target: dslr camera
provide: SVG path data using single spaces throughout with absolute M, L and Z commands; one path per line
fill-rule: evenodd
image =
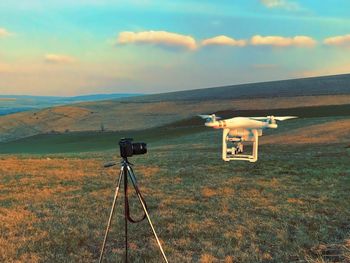
M 120 154 L 122 158 L 125 158 L 130 157 L 134 155 L 139 155 L 147 153 L 147 147 L 146 143 L 141 142 L 135 143 L 131 142 L 134 140 L 131 138 L 122 138 L 119 142 L 120 150 Z

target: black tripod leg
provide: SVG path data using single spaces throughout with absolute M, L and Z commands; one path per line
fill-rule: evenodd
M 125 230 L 125 263 L 129 262 L 128 261 L 128 226 L 127 211 L 128 205 L 127 201 L 128 191 L 128 175 L 127 177 L 128 171 L 126 166 L 123 166 L 124 182 L 124 212 Z
M 113 201 L 108 222 L 106 229 L 104 238 L 101 250 L 99 259 L 99 263 L 103 262 L 102 261 L 106 243 L 108 236 L 109 231 L 115 208 L 119 190 L 124 171 L 123 168 L 121 168 L 119 178 L 117 183 Z M 126 177 L 125 174 L 124 177 Z
M 168 261 L 161 244 L 153 225 L 148 212 L 145 204 L 141 195 L 139 191 L 136 191 L 137 193 L 138 198 L 146 215 L 148 222 L 151 228 L 155 238 L 157 242 L 163 257 L 165 262 L 168 263 Z M 136 178 L 132 170 L 129 166 L 127 166 L 128 172 L 129 177 L 130 175 L 131 181 L 135 189 L 138 189 L 137 185 Z

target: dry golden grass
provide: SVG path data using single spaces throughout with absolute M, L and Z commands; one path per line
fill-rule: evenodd
M 164 246 L 170 262 L 286 262 L 301 260 L 309 262 L 343 262 L 349 259 L 350 242 L 348 238 L 349 214 L 348 207 L 348 174 L 346 148 L 339 149 L 339 145 L 283 146 L 264 146 L 260 161 L 254 164 L 240 163 L 224 163 L 213 155 L 214 148 L 199 148 L 194 156 L 192 141 L 186 145 L 186 139 L 181 138 L 177 151 L 167 151 L 163 145 L 153 147 L 147 156 L 134 157 L 135 171 L 143 193 L 150 209 L 150 213 L 158 234 L 164 241 Z M 24 158 L 2 157 L 0 162 L 0 262 L 96 262 L 113 194 L 118 167 L 104 170 L 101 166 L 106 155 L 100 154 L 99 159 L 55 158 L 50 159 L 29 157 Z M 161 258 L 147 223 L 130 225 L 130 262 L 160 262 Z M 107 262 L 113 262 L 123 256 L 122 210 L 122 200 L 118 200 L 116 215 L 106 253 Z M 136 203 L 132 202 L 132 211 L 139 212 Z M 185 161 L 187 166 L 178 166 Z M 310 157 L 305 161 L 304 153 Z M 203 133 L 203 139 L 208 137 Z M 334 157 L 333 152 L 339 153 Z
M 143 176 L 147 177 L 151 177 L 156 174 L 159 173 L 160 169 L 158 166 L 139 166 L 138 168 L 141 172 Z
M 98 176 L 109 177 L 116 172 L 112 169 L 102 170 L 101 161 L 94 159 L 88 159 L 24 158 L 9 157 L 0 159 L 0 192 L 5 193 L 0 195 L 0 203 L 5 204 L 10 203 L 4 207 L 0 205 L 0 262 L 45 262 L 44 258 L 40 254 L 30 251 L 26 252 L 24 248 L 27 248 L 51 238 L 49 233 L 37 226 L 43 223 L 56 220 L 50 210 L 44 209 L 35 213 L 31 212 L 31 205 L 39 206 L 48 203 L 60 204 L 63 200 L 76 202 L 74 193 L 78 191 L 82 191 L 85 182 L 94 180 Z M 160 168 L 156 166 L 139 166 L 136 171 L 141 171 L 141 175 L 147 178 L 151 177 L 158 173 Z M 103 189 L 90 192 L 89 197 L 98 199 L 110 197 L 111 193 L 111 189 Z M 87 251 L 83 251 L 79 257 L 85 257 L 87 261 L 76 260 L 80 262 L 84 261 L 93 262 L 91 252 Z M 137 250 L 138 246 L 136 243 L 130 242 L 130 250 Z M 61 224 L 69 218 L 61 218 Z M 38 217 L 38 213 L 44 216 Z M 122 252 L 122 248 L 117 251 Z
M 346 263 L 350 262 L 350 240 L 346 240 L 342 243 L 334 244 L 320 244 L 316 246 L 314 246 L 311 250 L 316 256 L 317 257 L 315 260 L 311 259 L 310 261 L 315 262 L 313 263 L 324 262 L 342 262 Z
M 218 260 L 213 256 L 209 254 L 206 253 L 202 255 L 200 259 L 200 263 L 211 263 L 218 262 Z
M 303 205 L 305 203 L 301 200 L 296 198 L 288 198 L 287 201 L 288 203 L 297 204 Z
M 13 158 L 0 159 L 0 176 L 6 176 L 5 184 L 0 184 L 0 190 L 7 194 L 0 195 L 0 202 L 6 203 L 6 200 L 15 204 L 7 208 L 8 207 L 0 207 L 0 229 L 2 234 L 0 238 L 0 262 L 42 262 L 40 255 L 31 252 L 25 253 L 19 253 L 27 246 L 47 237 L 48 232 L 34 227 L 41 220 L 50 220 L 51 215 L 47 214 L 45 218 L 39 218 L 27 208 L 32 204 L 38 204 L 50 201 L 59 202 L 62 194 L 66 194 L 81 188 L 82 186 L 60 185 L 60 182 L 68 181 L 71 182 L 80 182 L 85 178 L 95 177 L 101 174 L 100 168 L 101 164 L 95 160 L 67 159 L 21 159 Z
M 211 188 L 207 187 L 203 187 L 201 191 L 202 196 L 206 198 L 209 198 L 215 196 L 228 197 L 233 195 L 234 191 L 234 189 L 228 187 L 224 187 L 220 189 Z
M 63 106 L 59 107 L 56 107 L 45 110 L 43 112 L 48 111 L 54 114 L 61 115 L 65 117 L 78 119 L 83 118 L 91 114 L 91 110 L 82 107 L 68 106 Z
M 225 260 L 224 263 L 234 263 L 234 258 L 231 256 L 227 256 L 226 258 L 225 256 Z
M 260 179 L 256 180 L 256 184 L 262 187 L 267 187 L 271 188 L 276 189 L 281 187 L 281 183 L 275 178 L 273 178 L 269 180 L 265 179 Z
M 15 259 L 17 255 L 19 250 L 28 243 L 32 243 L 37 241 L 47 236 L 47 232 L 43 231 L 37 231 L 33 229 L 35 224 L 38 220 L 33 213 L 29 212 L 22 206 L 16 206 L 10 209 L 0 208 L 0 214 L 1 230 L 6 234 L 0 238 L 0 260 L 11 259 Z M 18 260 L 14 260 L 13 262 L 39 262 L 40 257 L 34 253 L 25 253 L 20 256 Z M 23 234 L 23 228 L 27 232 L 36 231 L 33 235 L 28 236 Z M 1 255 L 5 256 L 3 259 Z
M 202 196 L 207 198 L 212 197 L 216 195 L 217 195 L 218 190 L 217 192 L 217 190 L 206 187 L 205 186 L 202 190 Z
M 27 159 L 22 159 L 14 157 L 4 159 L 0 159 L 0 173 L 6 174 L 10 176 L 12 175 L 14 176 L 20 174 L 27 174 L 31 175 L 31 178 L 23 178 L 24 181 L 29 180 L 34 180 L 34 182 L 40 180 L 44 180 L 51 177 L 63 179 L 78 180 L 84 177 L 97 176 L 96 172 L 102 170 L 100 167 L 101 163 L 94 159 L 55 159 L 47 158 L 42 159 L 40 158 L 36 159 L 32 158 Z

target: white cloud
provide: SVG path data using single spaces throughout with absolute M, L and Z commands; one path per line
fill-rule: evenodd
M 231 46 L 237 46 L 241 47 L 246 45 L 246 41 L 244 40 L 237 40 L 233 38 L 228 37 L 224 35 L 220 35 L 212 38 L 206 39 L 201 42 L 202 46 L 214 45 Z
M 45 60 L 47 63 L 58 64 L 70 64 L 76 62 L 76 59 L 70 56 L 58 54 L 48 54 L 45 56 Z
M 138 32 L 124 31 L 119 33 L 117 40 L 117 44 L 122 45 L 137 43 L 140 44 L 148 44 L 181 47 L 191 50 L 195 50 L 201 46 L 234 46 L 241 47 L 246 46 L 249 44 L 255 46 L 261 46 L 286 47 L 290 46 L 299 47 L 314 47 L 318 42 L 311 37 L 302 35 L 293 37 L 273 36 L 264 36 L 258 35 L 252 36 L 249 41 L 242 39 L 235 39 L 224 35 L 220 35 L 210 38 L 202 40 L 199 44 L 192 36 L 179 34 L 165 31 L 148 31 Z
M 315 46 L 316 42 L 313 38 L 306 36 L 285 37 L 277 36 L 264 36 L 256 35 L 251 38 L 251 41 L 250 41 L 252 45 L 263 45 L 279 47 L 295 46 L 300 47 L 311 47 Z
M 350 48 L 350 34 L 346 35 L 338 36 L 327 38 L 323 41 L 325 45 L 342 46 L 349 46 Z
M 290 10 L 296 10 L 300 9 L 300 6 L 298 4 L 298 3 L 287 0 L 260 0 L 261 3 L 268 8 L 276 8 Z
M 6 30 L 7 29 L 1 28 L 0 29 L 0 37 L 5 37 L 11 35 L 11 33 Z
M 125 31 L 120 33 L 117 40 L 117 44 L 129 44 L 133 43 L 152 44 L 169 46 L 186 48 L 190 50 L 196 50 L 197 46 L 195 39 L 191 36 L 185 35 L 164 31 L 149 31 L 137 32 Z

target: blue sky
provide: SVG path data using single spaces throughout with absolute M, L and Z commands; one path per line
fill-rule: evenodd
M 94 93 L 133 92 L 152 93 L 272 80 L 344 73 L 350 72 L 350 2 L 346 0 L 289 0 L 183 1 L 179 0 L 167 1 L 136 0 L 128 1 L 100 1 L 96 0 L 76 1 L 63 0 L 59 1 L 20 0 L 0 2 L 0 94 L 71 95 Z

